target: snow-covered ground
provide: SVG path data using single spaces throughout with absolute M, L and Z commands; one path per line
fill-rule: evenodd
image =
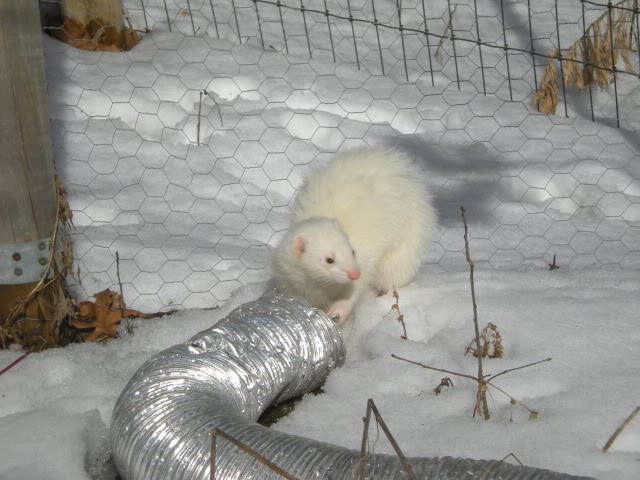
M 610 480 L 640 479 L 640 418 L 635 418 L 606 455 L 600 450 L 615 428 L 639 404 L 640 364 L 638 319 L 640 278 L 640 263 L 640 159 L 637 135 L 640 99 L 637 82 L 619 77 L 621 120 L 625 129 L 610 128 L 614 104 L 607 90 L 594 92 L 597 123 L 591 123 L 585 95 L 570 98 L 569 117 L 541 115 L 533 110 L 534 72 L 528 55 L 510 54 L 515 102 L 510 99 L 503 51 L 483 49 L 488 95 L 484 96 L 476 49 L 457 45 L 462 88 L 458 91 L 451 47 L 446 41 L 431 84 L 423 35 L 407 34 L 409 82 L 398 32 L 384 31 L 380 48 L 372 25 L 331 22 L 338 61 L 328 51 L 326 18 L 307 15 L 314 59 L 307 58 L 307 44 L 297 11 L 283 14 L 292 55 L 282 55 L 281 26 L 275 7 L 260 6 L 267 49 L 260 46 L 253 2 L 237 2 L 244 43 L 237 44 L 236 25 L 229 2 L 192 2 L 192 17 L 185 16 L 183 2 L 168 2 L 174 30 L 166 32 L 164 1 L 146 1 L 146 15 L 134 0 L 124 2 L 136 27 L 153 29 L 134 50 L 125 54 L 80 51 L 44 37 L 52 136 L 57 168 L 67 188 L 76 226 L 74 245 L 83 281 L 77 292 L 82 299 L 116 282 L 115 253 L 119 251 L 126 301 L 144 311 L 212 306 L 243 285 L 222 310 L 186 310 L 162 319 L 137 321 L 135 334 L 104 344 L 82 344 L 31 355 L 0 377 L 0 480 L 114 480 L 108 459 L 108 429 L 114 403 L 133 372 L 154 354 L 212 325 L 233 307 L 259 296 L 269 275 L 270 248 L 287 228 L 288 205 L 308 168 L 351 146 L 393 142 L 421 158 L 443 225 L 429 251 L 428 272 L 399 292 L 409 340 L 401 340 L 390 297 L 368 298 L 344 333 L 349 345 L 347 364 L 331 374 L 321 395 L 310 395 L 272 428 L 359 449 L 366 400 L 372 397 L 404 452 L 412 456 L 447 455 L 499 459 L 512 452 L 527 465 Z M 472 419 L 475 385 L 467 379 L 450 376 L 455 384 L 436 396 L 432 390 L 445 375 L 392 359 L 391 353 L 446 370 L 476 374 L 476 359 L 462 354 L 474 331 L 467 273 L 449 273 L 466 268 L 458 208 L 463 203 L 470 213 L 472 254 L 480 268 L 476 283 L 481 327 L 491 320 L 503 335 L 505 358 L 485 361 L 489 374 L 550 357 L 554 360 L 500 377 L 495 384 L 541 414 L 535 422 L 499 392 L 490 391 L 491 421 Z M 553 0 L 531 1 L 536 50 L 553 51 L 556 37 Z M 512 46 L 529 48 L 526 1 L 506 2 L 507 39 Z M 561 44 L 569 44 L 581 36 L 580 1 L 560 2 Z M 478 1 L 483 40 L 503 43 L 498 1 Z M 455 16 L 457 36 L 474 38 L 472 2 L 459 0 Z M 445 0 L 429 0 L 427 16 L 432 32 L 444 33 L 448 17 Z M 420 27 L 422 19 L 418 1 L 403 5 L 404 26 Z M 378 19 L 396 25 L 396 1 L 377 2 Z M 0 351 L 0 369 L 20 357 L 20 351 Z M 369 15 L 370 2 L 351 2 L 356 18 Z M 221 37 L 207 15 L 215 3 Z M 562 270 L 548 272 L 546 265 L 556 253 Z M 387 440 L 379 438 L 374 451 L 392 453 Z M 329 9 L 344 14 L 344 2 L 329 0 Z M 380 75 L 378 47 L 382 50 L 387 75 Z M 201 146 L 196 145 L 200 106 L 202 110 Z M 359 70 L 353 60 L 355 43 L 363 59 Z M 216 100 L 198 103 L 204 89 Z M 575 271 L 586 266 L 609 269 L 599 272 Z
M 453 377 L 454 388 L 447 388 L 437 397 L 432 390 L 444 375 L 390 358 L 394 354 L 437 367 L 475 375 L 476 359 L 462 354 L 474 331 L 467 273 L 423 274 L 410 286 L 399 290 L 401 311 L 405 316 L 409 340 L 400 340 L 401 328 L 390 311 L 392 296 L 366 298 L 352 325 L 343 332 L 349 343 L 347 364 L 330 375 L 322 394 L 305 398 L 290 415 L 278 421 L 272 428 L 358 449 L 367 399 L 372 397 L 403 451 L 410 456 L 452 455 L 479 458 L 501 458 L 513 452 L 524 464 L 609 480 L 634 480 L 640 477 L 640 417 L 629 425 L 606 455 L 600 450 L 610 435 L 638 403 L 640 359 L 637 313 L 640 308 L 640 276 L 635 272 L 616 271 L 582 272 L 558 270 L 531 272 L 479 272 L 475 280 L 481 327 L 490 321 L 498 325 L 505 347 L 505 358 L 485 361 L 485 372 L 493 373 L 552 356 L 552 361 L 503 376 L 495 383 L 541 415 L 531 422 L 525 409 L 510 406 L 508 399 L 494 390 L 488 399 L 493 417 L 488 421 L 471 418 L 476 385 L 466 379 Z M 210 326 L 236 305 L 256 298 L 265 287 L 263 283 L 241 289 L 223 309 L 214 311 L 186 310 L 165 318 L 136 322 L 135 334 L 104 344 L 89 343 L 33 354 L 0 377 L 0 478 L 10 480 L 64 480 L 113 479 L 113 472 L 99 466 L 108 457 L 107 432 L 114 403 L 129 377 L 149 356 Z M 0 368 L 21 356 L 18 351 L 1 351 Z M 383 435 L 375 444 L 375 452 L 393 452 Z M 377 436 L 372 425 L 372 440 Z

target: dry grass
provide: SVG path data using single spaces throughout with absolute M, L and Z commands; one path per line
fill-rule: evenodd
M 558 95 L 558 90 L 557 79 L 558 77 L 554 60 L 557 56 L 557 52 L 550 54 L 550 55 L 538 89 L 534 97 L 534 103 L 538 109 L 540 111 L 547 114 L 554 113 L 559 102 Z
M 74 316 L 76 307 L 75 302 L 68 293 L 66 286 L 67 276 L 74 276 L 73 268 L 73 255 L 70 231 L 72 226 L 72 213 L 66 198 L 66 192 L 56 176 L 58 204 L 57 216 L 50 246 L 50 254 L 46 268 L 46 273 L 34 287 L 28 284 L 23 296 L 12 305 L 0 328 L 0 344 L 4 348 L 13 343 L 21 344 L 24 348 L 37 351 L 47 348 L 66 344 L 77 339 L 77 334 L 69 326 L 69 319 Z
M 635 29 L 635 19 L 632 10 L 622 10 L 618 7 L 633 9 L 635 0 L 623 0 L 607 10 L 587 28 L 582 38 L 566 49 L 556 50 L 549 54 L 547 64 L 534 98 L 534 103 L 541 113 L 554 114 L 558 103 L 558 79 L 557 64 L 562 60 L 563 74 L 562 80 L 565 87 L 575 87 L 582 90 L 596 86 L 606 88 L 613 82 L 618 62 L 622 59 L 626 72 L 634 72 L 629 54 L 639 49 L 638 33 Z

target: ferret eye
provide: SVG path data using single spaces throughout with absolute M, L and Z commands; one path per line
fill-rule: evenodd
M 329 257 L 328 258 L 327 256 L 326 261 L 329 264 L 333 264 L 335 260 L 333 258 Z

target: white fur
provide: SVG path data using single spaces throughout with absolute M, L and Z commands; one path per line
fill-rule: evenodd
M 420 181 L 408 157 L 398 151 L 374 148 L 363 148 L 340 154 L 326 166 L 309 174 L 295 199 L 291 227 L 276 250 L 274 257 L 274 274 L 276 281 L 292 293 L 303 297 L 312 305 L 323 309 L 329 316 L 340 315 L 340 324 L 345 321 L 365 288 L 369 285 L 381 293 L 407 284 L 413 279 L 420 265 L 437 220 L 425 187 Z M 361 273 L 357 280 L 350 280 L 348 274 L 354 277 L 357 270 Z M 335 259 L 334 264 L 326 264 L 327 256 Z

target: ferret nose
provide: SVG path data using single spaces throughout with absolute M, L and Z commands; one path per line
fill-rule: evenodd
M 357 280 L 360 276 L 360 272 L 358 271 L 350 271 L 352 272 L 348 272 L 348 278 L 351 280 Z

